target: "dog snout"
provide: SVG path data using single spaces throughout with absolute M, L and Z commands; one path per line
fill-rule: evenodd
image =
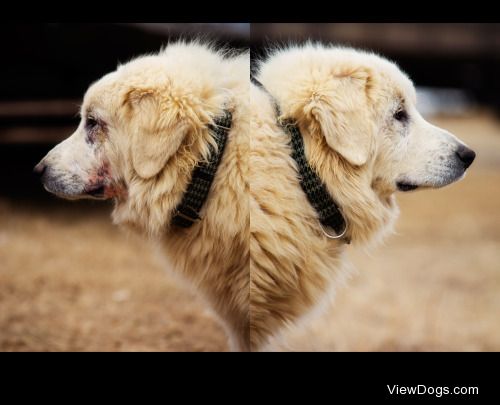
M 470 149 L 463 145 L 460 145 L 456 151 L 456 154 L 460 160 L 464 165 L 465 170 L 466 169 L 471 165 L 474 160 L 476 155 L 474 151 Z
M 41 160 L 33 169 L 33 173 L 41 178 L 45 172 L 47 168 L 47 165 L 42 161 Z

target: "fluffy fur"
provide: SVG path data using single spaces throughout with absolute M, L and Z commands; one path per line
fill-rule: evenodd
M 258 67 L 257 78 L 279 104 L 283 118 L 292 118 L 299 126 L 304 139 L 306 156 L 311 166 L 317 171 L 330 193 L 342 209 L 348 225 L 347 235 L 355 245 L 378 240 L 391 229 L 398 212 L 394 194 L 398 186 L 406 181 L 418 187 L 436 187 L 447 184 L 463 175 L 466 167 L 457 159 L 455 151 L 461 144 L 455 137 L 425 122 L 415 109 L 415 93 L 411 81 L 392 63 L 376 55 L 348 49 L 308 44 L 303 46 L 274 50 Z M 281 333 L 286 326 L 296 323 L 315 308 L 325 295 L 335 287 L 342 272 L 343 242 L 325 238 L 314 210 L 308 202 L 299 184 L 297 167 L 290 155 L 289 137 L 277 123 L 277 118 L 269 94 L 252 85 L 251 92 L 250 209 L 251 214 L 250 237 L 250 312 L 251 344 L 253 349 L 262 349 L 271 337 Z
M 343 269 L 344 242 L 325 238 L 315 212 L 300 187 L 297 168 L 291 156 L 288 136 L 278 124 L 269 94 L 249 84 L 249 53 L 230 56 L 201 43 L 182 43 L 170 44 L 158 54 L 138 58 L 120 67 L 91 86 L 84 97 L 81 124 L 72 136 L 54 148 L 36 167 L 47 190 L 65 198 L 114 199 L 113 219 L 115 223 L 144 233 L 157 240 L 171 262 L 173 271 L 190 281 L 210 303 L 229 330 L 236 350 L 260 350 L 273 337 L 311 312 L 338 283 Z M 375 55 L 353 50 L 309 44 L 275 51 L 259 66 L 258 77 L 280 105 L 282 117 L 295 120 L 303 135 L 306 157 L 343 211 L 348 226 L 347 235 L 355 245 L 376 240 L 390 230 L 398 212 L 394 196 L 395 191 L 446 185 L 462 177 L 475 155 L 452 135 L 427 123 L 415 109 L 415 93 L 411 81 L 392 63 Z M 226 109 L 232 110 L 233 121 L 225 151 L 207 201 L 201 213 L 203 219 L 187 230 L 169 226 L 173 212 L 183 196 L 196 163 L 206 157 L 213 140 L 208 126 Z
M 89 190 L 105 190 L 97 198 L 114 198 L 115 206 L 112 216 L 115 223 L 144 233 L 159 241 L 175 272 L 182 275 L 197 287 L 225 323 L 235 349 L 249 350 L 249 224 L 247 170 L 249 142 L 249 57 L 248 53 L 233 56 L 198 42 L 186 43 L 180 42 L 168 46 L 158 54 L 138 58 L 118 68 L 91 86 L 85 96 L 82 108 L 82 123 L 73 135 L 50 152 L 40 164 L 45 166 L 43 180 L 47 189 L 65 198 L 89 198 Z M 231 110 L 233 119 L 225 150 L 208 198 L 201 212 L 202 219 L 186 230 L 170 226 L 173 211 L 182 198 L 196 163 L 208 156 L 209 144 L 215 144 L 208 127 L 225 109 Z

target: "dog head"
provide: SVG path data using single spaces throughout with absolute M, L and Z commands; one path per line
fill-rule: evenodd
M 389 191 L 404 191 L 428 187 L 442 187 L 462 178 L 476 154 L 452 134 L 427 122 L 417 111 L 415 89 L 409 78 L 394 64 L 376 55 L 349 49 L 308 45 L 278 52 L 260 66 L 259 78 L 267 89 L 278 99 L 284 115 L 292 117 L 312 135 L 320 134 L 330 149 L 335 154 L 354 171 L 370 166 L 373 180 Z
M 417 111 L 415 90 L 411 81 L 396 65 L 377 55 L 351 49 L 308 44 L 274 51 L 259 67 L 258 79 L 278 102 L 283 118 L 291 118 L 296 121 L 302 132 L 309 162 L 318 172 L 332 195 L 343 210 L 349 223 L 349 236 L 353 239 L 368 241 L 373 233 L 390 229 L 398 213 L 394 198 L 395 191 L 407 191 L 419 188 L 442 187 L 462 178 L 475 157 L 474 152 L 452 134 L 427 122 Z
M 111 164 L 112 160 L 110 156 L 117 141 L 123 135 L 118 130 L 114 112 L 117 101 L 116 96 L 109 91 L 116 83 L 116 72 L 106 76 L 90 87 L 85 96 L 81 111 L 81 121 L 75 132 L 65 140 L 53 148 L 35 167 L 35 171 L 40 174 L 42 182 L 46 190 L 62 198 L 71 199 L 89 198 L 98 199 L 106 199 L 123 193 L 120 182 L 114 174 L 115 169 Z
M 370 59 L 376 59 L 380 62 L 374 65 L 373 71 L 366 68 L 369 76 L 374 78 L 372 88 L 368 82 L 365 87 L 368 103 L 372 108 L 371 113 L 375 123 L 372 134 L 367 135 L 374 140 L 372 151 L 374 180 L 386 189 L 392 191 L 409 191 L 417 189 L 443 187 L 463 178 L 468 168 L 475 158 L 475 153 L 455 136 L 444 129 L 435 126 L 425 120 L 416 108 L 416 92 L 410 79 L 393 64 L 384 59 L 370 55 Z
M 105 199 L 114 198 L 116 202 L 114 215 L 117 222 L 136 222 L 148 212 L 153 212 L 152 207 L 143 207 L 149 203 L 164 207 L 174 207 L 182 194 L 182 189 L 196 163 L 209 155 L 209 146 L 213 141 L 208 127 L 224 110 L 228 97 L 225 89 L 223 57 L 218 53 L 202 45 L 178 43 L 169 46 L 158 55 L 141 57 L 119 67 L 116 71 L 105 76 L 91 86 L 85 95 L 81 109 L 81 123 L 73 134 L 50 151 L 34 169 L 40 174 L 45 188 L 50 192 L 67 199 L 79 199 L 84 198 Z M 156 209 L 155 216 L 168 217 L 164 211 L 159 214 Z M 150 222 L 164 224 L 156 220 Z

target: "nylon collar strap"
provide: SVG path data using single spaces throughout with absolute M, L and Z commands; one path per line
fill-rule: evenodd
M 200 214 L 201 209 L 207 198 L 223 154 L 225 147 L 228 135 L 232 122 L 232 115 L 229 111 L 225 111 L 224 115 L 215 120 L 214 125 L 210 125 L 209 128 L 217 145 L 217 149 L 210 145 L 210 154 L 207 162 L 199 161 L 192 174 L 191 180 L 185 192 L 181 201 L 176 208 L 171 223 L 179 227 L 188 228 L 201 219 Z
M 304 142 L 298 126 L 292 119 L 280 119 L 281 112 L 277 101 L 258 80 L 252 77 L 254 84 L 264 90 L 272 99 L 276 113 L 277 120 L 280 125 L 290 137 L 290 144 L 292 151 L 291 155 L 296 162 L 299 170 L 300 180 L 301 187 L 306 195 L 309 202 L 317 212 L 319 221 L 322 227 L 323 233 L 328 237 L 334 239 L 339 239 L 343 237 L 347 243 L 351 242 L 344 236 L 347 228 L 347 224 L 339 207 L 329 193 L 325 185 L 315 170 L 310 166 L 305 155 Z M 334 236 L 324 228 L 332 228 L 335 232 Z

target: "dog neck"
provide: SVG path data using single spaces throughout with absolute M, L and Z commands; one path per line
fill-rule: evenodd
M 146 234 L 152 237 L 156 237 L 171 231 L 177 232 L 181 226 L 175 226 L 173 218 L 179 211 L 187 213 L 185 208 L 178 208 L 184 204 L 194 208 L 194 213 L 188 211 L 186 216 L 191 220 L 186 219 L 186 228 L 196 222 L 200 216 L 199 212 L 206 202 L 211 183 L 220 163 L 231 122 L 216 119 L 213 126 L 207 124 L 194 138 L 188 136 L 175 155 L 170 158 L 161 172 L 152 179 L 139 179 L 131 171 L 127 180 L 128 188 L 127 196 L 122 198 L 114 198 L 115 206 L 112 214 L 113 222 L 131 230 Z M 207 179 L 194 203 L 187 196 L 191 196 L 193 192 L 188 194 L 188 190 L 196 190 L 194 179 L 202 176 Z M 203 147 L 207 147 L 207 153 L 202 152 Z M 203 173 L 207 170 L 214 170 L 208 174 Z M 216 144 L 218 148 L 212 148 L 211 144 Z M 201 165 L 205 170 L 198 169 Z M 228 117 L 225 112 L 222 117 Z
M 172 225 L 184 228 L 188 228 L 201 219 L 200 215 L 200 211 L 208 197 L 211 185 L 215 176 L 223 154 L 232 121 L 232 116 L 229 111 L 225 111 L 224 115 L 215 120 L 214 125 L 210 125 L 209 128 L 212 133 L 216 146 L 210 145 L 210 154 L 207 161 L 199 161 L 193 172 L 189 183 L 180 203 L 176 206 L 171 222 Z
M 337 239 L 349 245 L 351 239 L 346 235 L 348 224 L 339 206 L 328 191 L 322 180 L 314 168 L 311 167 L 305 155 L 304 141 L 298 125 L 290 118 L 282 119 L 281 115 L 281 110 L 277 101 L 262 84 L 252 76 L 251 79 L 255 85 L 259 87 L 267 93 L 273 103 L 278 123 L 290 137 L 290 144 L 292 151 L 292 156 L 298 167 L 301 188 L 306 195 L 309 202 L 313 207 L 317 213 L 320 226 L 325 236 L 331 239 Z
M 335 153 L 331 153 L 331 149 L 322 135 L 306 127 L 300 126 L 301 131 L 304 135 L 305 152 L 309 163 L 323 181 L 329 192 L 342 209 L 344 217 L 349 225 L 348 232 L 349 238 L 354 242 L 366 245 L 382 240 L 385 235 L 391 232 L 394 222 L 399 212 L 393 192 L 389 192 L 383 185 L 383 183 L 373 179 L 373 162 L 369 162 L 364 166 L 355 170 L 343 159 Z

